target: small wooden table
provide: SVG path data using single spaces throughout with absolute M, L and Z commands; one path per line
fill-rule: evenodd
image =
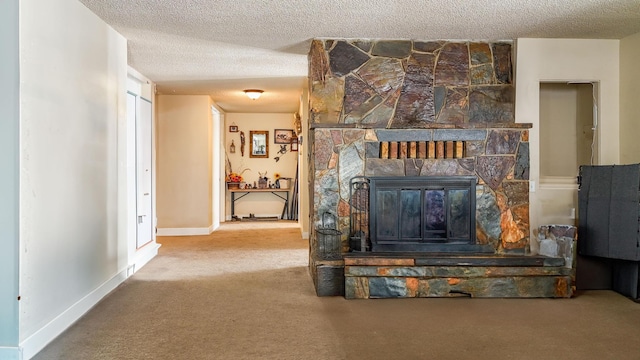
M 231 194 L 231 217 L 235 216 L 235 202 L 240 199 L 252 193 L 270 193 L 285 201 L 281 216 L 281 219 L 284 219 L 285 215 L 288 215 L 289 199 L 289 188 L 266 188 L 264 189 L 227 189 Z M 239 196 L 236 196 L 237 193 L 243 193 Z M 284 196 L 280 195 L 280 193 L 284 193 Z

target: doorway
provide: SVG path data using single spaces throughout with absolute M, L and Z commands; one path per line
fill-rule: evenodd
M 596 84 L 588 83 L 540 83 L 540 175 L 543 182 L 552 182 L 557 181 L 561 178 L 569 178 L 574 179 L 578 172 L 580 165 L 591 165 L 596 163 L 597 147 L 596 149 L 597 107 L 595 101 Z
M 553 224 L 576 225 L 578 194 L 577 176 L 581 165 L 598 164 L 598 84 L 594 82 L 550 82 L 540 84 L 540 183 L 538 196 L 541 201 L 542 211 L 541 224 Z

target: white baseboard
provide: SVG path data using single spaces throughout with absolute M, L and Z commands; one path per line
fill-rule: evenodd
M 157 228 L 157 236 L 189 236 L 208 235 L 212 232 L 211 230 L 212 226 L 206 228 Z
M 157 243 L 152 242 L 137 250 L 135 256 L 133 263 L 129 267 L 131 270 L 127 272 L 127 277 L 131 276 L 131 275 L 140 269 L 156 256 L 158 254 L 158 250 L 162 245 Z
M 22 352 L 22 358 L 26 360 L 32 358 L 48 344 L 74 323 L 120 284 L 126 280 L 127 270 L 125 269 L 117 274 L 63 312 L 54 319 L 25 340 L 20 345 Z M 1 356 L 0 352 L 0 360 L 5 358 Z
M 5 360 L 23 360 L 22 349 L 19 347 L 0 347 L 0 359 Z

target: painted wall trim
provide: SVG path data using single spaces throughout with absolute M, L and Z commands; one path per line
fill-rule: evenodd
M 188 236 L 209 235 L 212 231 L 212 226 L 206 228 L 157 228 L 157 236 Z
M 7 360 L 22 360 L 23 358 L 22 349 L 18 347 L 0 347 L 0 359 Z
M 0 1 L 0 72 L 0 212 L 0 347 L 0 359 L 5 359 L 5 354 L 19 345 L 19 318 L 20 306 L 18 302 L 20 274 L 20 201 L 19 197 L 21 160 L 20 153 L 20 48 L 19 44 L 20 26 L 20 12 L 21 2 L 17 0 Z
M 302 239 L 307 239 L 308 241 L 309 237 L 309 232 L 302 232 Z
M 162 245 L 154 242 L 151 242 L 136 251 L 133 263 L 130 267 L 133 270 L 126 275 L 130 276 L 136 272 L 140 269 L 155 257 L 158 253 L 158 251 L 161 246 Z
M 47 344 L 53 340 L 68 328 L 98 303 L 102 299 L 119 285 L 126 280 L 126 269 L 117 274 L 63 312 L 50 322 L 31 336 L 24 340 L 20 345 L 23 359 L 30 359 L 43 349 Z

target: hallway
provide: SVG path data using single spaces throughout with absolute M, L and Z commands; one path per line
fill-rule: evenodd
M 585 291 L 572 299 L 471 299 L 465 298 L 425 299 L 349 300 L 339 297 L 316 298 L 307 268 L 308 248 L 294 223 L 280 222 L 228 223 L 209 236 L 179 237 L 162 237 L 157 240 L 162 244 L 159 256 L 129 279 L 74 325 L 37 355 L 35 359 L 376 359 L 637 359 L 640 349 L 637 334 L 640 323 L 640 305 L 611 291 Z

